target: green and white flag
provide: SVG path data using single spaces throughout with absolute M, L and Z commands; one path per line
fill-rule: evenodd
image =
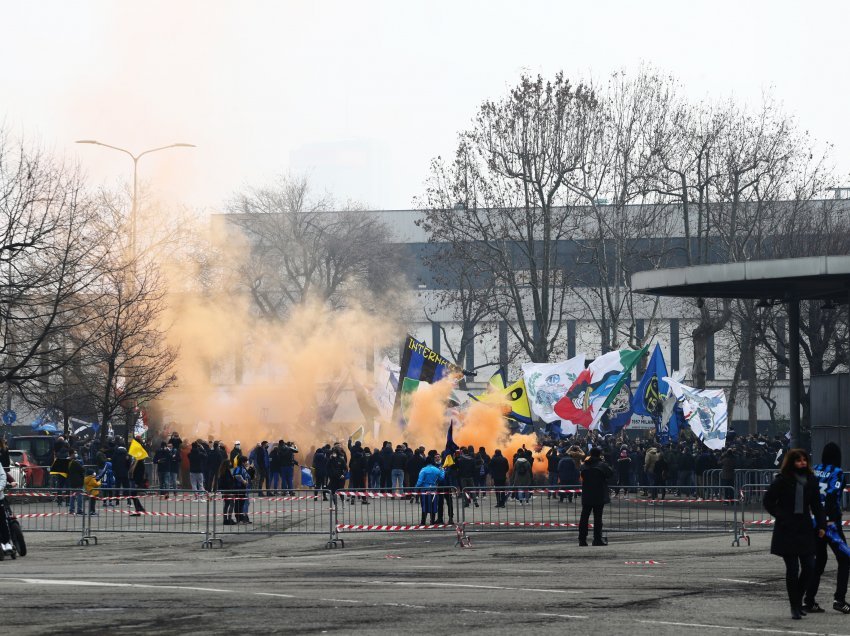
M 555 411 L 562 421 L 593 430 L 598 427 L 602 417 L 630 376 L 632 370 L 637 364 L 641 357 L 647 354 L 648 346 L 640 350 L 623 350 L 610 352 L 595 359 L 577 378 L 564 397 L 555 404 Z

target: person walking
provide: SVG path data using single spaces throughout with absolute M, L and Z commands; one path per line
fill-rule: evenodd
M 815 554 L 817 550 L 817 538 L 824 537 L 826 520 L 818 491 L 818 482 L 812 473 L 808 454 L 802 449 L 791 449 L 785 457 L 779 474 L 765 493 L 763 500 L 763 508 L 776 519 L 771 542 L 771 553 L 783 557 L 786 569 L 786 587 L 791 610 L 791 619 L 799 620 L 805 613 L 802 607 L 803 597 L 815 568 Z M 810 514 L 815 516 L 815 527 L 813 528 Z
M 820 463 L 814 467 L 814 474 L 818 481 L 820 500 L 823 506 L 828 530 L 846 543 L 842 528 L 842 520 L 841 499 L 844 486 L 844 477 L 841 465 L 841 450 L 837 444 L 830 442 L 824 446 Z M 850 614 L 850 605 L 846 600 L 846 595 L 850 573 L 850 557 L 838 548 L 827 536 L 817 540 L 815 568 L 805 594 L 803 608 L 806 613 L 818 613 L 824 611 L 816 601 L 820 580 L 828 560 L 827 543 L 837 559 L 837 578 L 834 596 L 833 609 L 844 614 Z
M 134 512 L 129 516 L 139 516 L 146 511 L 142 505 L 138 496 L 138 491 L 148 487 L 144 462 L 129 455 L 130 461 L 129 474 L 128 474 L 130 485 L 129 497 L 134 507 Z
M 601 448 L 593 447 L 588 458 L 583 464 L 580 474 L 582 482 L 582 508 L 579 526 L 579 546 L 587 546 L 588 525 L 590 514 L 593 513 L 594 521 L 592 546 L 603 546 L 608 545 L 602 535 L 604 505 L 610 502 L 608 483 L 613 474 L 613 470 L 602 459 Z

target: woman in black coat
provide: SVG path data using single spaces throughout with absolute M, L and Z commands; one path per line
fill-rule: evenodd
M 780 473 L 765 493 L 762 506 L 776 519 L 771 544 L 771 553 L 784 557 L 786 568 L 786 584 L 793 619 L 800 619 L 804 614 L 802 607 L 803 596 L 815 566 L 816 538 L 825 536 L 825 516 L 820 500 L 817 481 L 812 472 L 808 455 L 804 449 L 791 449 L 785 456 Z M 811 515 L 815 516 L 815 527 L 812 523 Z

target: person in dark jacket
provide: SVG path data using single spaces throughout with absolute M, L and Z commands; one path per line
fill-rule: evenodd
M 479 469 L 473 445 L 466 448 L 461 448 L 459 457 L 457 463 L 458 476 L 460 481 L 460 487 L 464 493 L 463 502 L 463 507 L 468 507 L 471 499 L 475 507 L 479 507 L 476 491 L 474 490 L 476 485 L 476 479 Z
M 560 454 L 560 459 L 558 463 L 558 471 L 559 485 L 561 489 L 574 489 L 580 483 L 580 474 L 573 459 L 564 448 Z M 564 501 L 565 497 L 571 504 L 575 495 L 571 492 L 561 492 L 559 495 L 559 503 Z
M 669 464 L 666 456 L 664 452 L 659 449 L 657 451 L 657 458 L 653 466 L 654 483 L 655 487 L 650 493 L 650 497 L 653 501 L 658 497 L 663 500 L 666 495 L 666 487 L 669 474 Z
M 506 483 L 509 470 L 508 458 L 504 457 L 500 449 L 495 449 L 493 458 L 490 460 L 489 469 L 493 481 L 493 485 L 496 490 L 496 508 L 505 508 L 507 497 Z
M 802 449 L 792 449 L 786 455 L 780 472 L 763 497 L 763 507 L 776 519 L 771 544 L 771 553 L 782 557 L 786 567 L 786 586 L 791 609 L 791 619 L 800 619 L 804 613 L 802 607 L 803 597 L 815 568 L 815 555 L 817 548 L 817 538 L 825 535 L 826 521 L 818 490 L 818 482 L 811 471 L 808 454 Z M 815 528 L 813 528 L 810 513 L 815 516 Z
M 71 491 L 69 513 L 72 514 L 77 514 L 81 515 L 85 514 L 83 507 L 83 490 L 85 475 L 84 467 L 78 458 L 75 450 L 69 450 L 67 486 Z
M 558 447 L 554 445 L 546 452 L 547 466 L 547 486 L 549 491 L 547 494 L 547 499 L 553 498 L 557 495 L 551 491 L 556 487 L 558 480 L 558 464 L 559 462 Z
M 207 491 L 212 491 L 212 484 L 216 476 L 221 460 L 219 453 L 219 441 L 213 441 L 207 452 L 204 467 L 204 486 Z
M 392 481 L 391 477 L 393 450 L 390 441 L 385 441 L 383 446 L 379 454 L 379 458 L 381 469 L 381 480 L 380 487 L 388 489 L 392 487 Z
M 406 470 L 408 483 L 411 487 L 415 487 L 418 481 L 420 472 L 426 465 L 425 449 L 421 446 L 414 451 L 413 455 L 409 458 L 406 466 Z M 420 496 L 418 494 L 410 497 L 410 501 L 416 503 L 420 501 Z
M 821 463 L 814 467 L 814 474 L 818 481 L 821 505 L 823 505 L 827 526 L 831 526 L 835 533 L 846 543 L 842 528 L 841 498 L 844 487 L 844 476 L 841 467 L 841 451 L 839 446 L 833 442 L 829 442 L 823 447 Z M 845 614 L 850 614 L 850 604 L 845 600 L 850 574 L 850 558 L 825 537 L 817 539 L 816 565 L 804 598 L 804 611 L 808 613 L 816 613 L 824 611 L 815 601 L 820 581 L 828 559 L 827 548 L 828 543 L 837 560 L 837 581 L 834 596 L 833 609 Z
M 397 445 L 391 456 L 390 463 L 392 487 L 395 494 L 400 494 L 404 487 L 405 471 L 408 459 L 403 446 Z
M 271 488 L 269 476 L 270 468 L 270 460 L 268 448 L 269 444 L 265 439 L 253 448 L 249 455 L 249 461 L 254 468 L 256 476 L 254 482 L 258 496 L 263 496 L 264 487 L 268 495 Z
M 382 479 L 382 471 L 380 450 L 376 448 L 367 463 L 367 473 L 368 487 L 371 489 L 376 489 L 381 487 Z
M 168 451 L 166 442 L 162 441 L 159 448 L 155 453 L 152 460 L 157 472 L 157 479 L 159 486 L 160 498 L 168 497 L 166 488 L 167 484 L 167 474 L 169 470 L 170 453 Z
M 138 497 L 138 490 L 146 488 L 147 486 L 146 472 L 144 462 L 128 455 L 130 460 L 129 475 L 131 485 L 131 489 L 129 493 L 130 499 L 134 507 L 134 512 L 129 516 L 140 516 L 145 510 Z
M 112 461 L 112 468 L 115 479 L 115 485 L 118 496 L 125 496 L 129 494 L 130 488 L 129 476 L 130 464 L 132 457 L 129 456 L 124 446 L 119 446 L 114 453 Z
M 620 450 L 620 452 L 615 464 L 617 468 L 618 480 L 618 486 L 620 487 L 614 489 L 615 497 L 618 495 L 620 490 L 622 490 L 624 496 L 626 496 L 630 485 L 631 463 L 631 459 L 626 449 Z
M 339 451 L 337 448 L 333 448 L 327 462 L 327 473 L 329 482 L 328 486 L 331 492 L 333 502 L 336 503 L 336 492 L 344 487 L 345 483 L 345 475 L 348 469 L 344 456 Z M 340 495 L 341 500 L 344 502 L 344 497 Z
M 486 497 L 487 476 L 489 473 L 489 469 L 490 457 L 487 453 L 485 447 L 481 446 L 479 449 L 476 459 L 478 463 L 478 474 L 476 478 L 476 485 L 481 489 L 482 497 Z
M 348 441 L 350 455 L 349 468 L 350 479 L 349 484 L 352 489 L 357 489 L 362 490 L 366 488 L 366 465 L 367 459 L 365 455 L 365 451 L 360 441 L 358 441 L 352 445 L 350 438 Z M 370 503 L 366 496 L 361 496 L 361 505 L 369 505 Z
M 613 476 L 613 470 L 601 459 L 601 451 L 599 447 L 593 447 L 588 458 L 583 464 L 580 474 L 582 482 L 582 508 L 579 526 L 579 546 L 587 546 L 588 525 L 591 511 L 594 517 L 593 540 L 592 545 L 597 546 L 607 545 L 602 536 L 603 506 L 610 501 L 608 481 Z
M 211 490 L 222 493 L 223 505 L 223 525 L 235 525 L 237 522 L 232 516 L 235 510 L 235 492 L 237 484 L 232 474 L 232 465 L 228 458 L 222 458 L 220 454 L 216 456 L 220 459 L 220 464 L 211 486 Z
M 299 465 L 295 457 L 298 448 L 291 442 L 285 442 L 281 439 L 278 444 L 281 468 L 282 480 L 282 488 L 288 491 L 291 496 L 295 496 L 294 485 L 294 467 Z
M 198 440 L 191 443 L 191 449 L 188 456 L 189 462 L 189 469 L 191 489 L 195 492 L 195 496 L 199 498 L 203 496 L 204 492 L 204 470 L 206 459 L 206 453 Z
M 327 488 L 327 464 L 331 448 L 327 443 L 326 445 L 317 449 L 313 455 L 312 466 L 314 474 L 314 481 L 316 490 L 313 494 L 318 494 L 318 490 L 323 490 Z M 323 500 L 327 500 L 327 495 L 323 492 Z

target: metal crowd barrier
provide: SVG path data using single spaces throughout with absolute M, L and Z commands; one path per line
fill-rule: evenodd
M 7 493 L 25 532 L 78 532 L 80 544 L 97 543 L 98 537 L 110 533 L 155 533 L 200 535 L 203 547 L 211 547 L 231 536 L 297 534 L 326 535 L 328 547 L 345 546 L 340 534 L 352 532 L 451 531 L 460 545 L 469 545 L 469 534 L 484 532 L 578 531 L 581 510 L 581 486 L 543 488 L 531 486 L 526 488 L 506 487 L 467 488 L 460 492 L 453 488 L 427 489 L 407 489 L 395 492 L 391 489 L 341 490 L 337 491 L 302 489 L 290 493 L 265 495 L 242 491 L 201 493 L 185 490 L 171 491 L 166 498 L 154 492 L 101 488 L 97 498 L 68 488 Z M 604 507 L 604 532 L 645 533 L 734 533 L 737 544 L 754 526 L 767 525 L 767 515 L 761 509 L 761 497 L 747 496 L 747 491 L 762 485 L 746 485 L 739 500 L 732 488 L 723 489 L 721 497 L 703 499 L 673 495 L 667 487 L 639 488 L 631 487 Z M 68 503 L 73 497 L 76 510 L 72 515 Z M 423 523 L 423 497 L 427 516 Z
M 737 510 L 734 490 L 730 488 L 721 491 L 723 496 L 710 499 L 701 499 L 670 494 L 670 488 L 660 487 L 631 488 L 626 494 L 611 498 L 611 503 L 605 506 L 603 514 L 603 527 L 605 532 L 735 532 L 737 525 Z M 478 496 L 479 506 L 464 507 L 463 532 L 510 531 L 576 531 L 579 525 L 581 510 L 581 486 L 568 487 L 519 489 L 514 487 L 478 489 L 464 489 L 463 498 L 471 500 L 473 496 Z M 638 490 L 649 493 L 648 495 L 638 494 Z M 489 496 L 480 498 L 485 493 Z
M 82 536 L 85 532 L 86 515 L 76 514 L 76 504 L 85 498 L 74 499 L 75 511 L 71 512 L 69 506 L 72 496 L 76 498 L 79 494 L 79 490 L 65 489 L 51 489 L 25 490 L 9 489 L 5 494 L 13 512 L 25 533 L 38 532 L 49 532 L 76 533 Z
M 759 485 L 768 486 L 771 484 L 778 473 L 778 469 L 735 469 L 735 486 L 736 490 L 741 491 L 744 485 Z
M 255 492 L 235 491 L 217 492 L 209 499 L 210 528 L 205 547 L 211 547 L 213 541 L 222 544 L 222 537 L 236 535 L 277 534 L 328 535 L 327 547 L 336 547 L 338 540 L 333 526 L 334 522 L 333 502 L 329 490 L 297 489 L 261 497 Z
M 702 486 L 700 486 L 698 481 L 698 496 L 706 496 L 702 493 L 703 489 L 707 495 L 712 496 L 714 492 L 714 489 L 719 488 L 721 485 L 720 477 L 721 469 L 710 469 L 705 471 L 703 475 Z
M 96 497 L 74 489 L 50 489 L 30 491 L 11 490 L 7 492 L 13 512 L 19 519 L 24 532 L 48 532 L 79 533 L 79 545 L 98 542 L 98 536 L 111 533 L 180 534 L 198 535 L 203 537 L 202 547 L 212 547 L 213 543 L 223 544 L 223 537 L 248 534 L 312 534 L 328 536 L 328 548 L 336 545 L 332 506 L 328 491 L 303 490 L 291 495 L 260 497 L 255 493 L 242 491 L 232 492 L 200 493 L 189 490 L 169 491 L 168 497 L 149 491 L 100 488 Z M 74 511 L 69 507 L 73 499 Z M 236 508 L 240 517 L 237 524 Z
M 338 537 L 341 532 L 384 532 L 449 530 L 457 533 L 463 513 L 463 505 L 455 488 L 441 487 L 436 489 L 406 489 L 396 490 L 389 488 L 337 490 L 335 494 L 336 502 L 334 509 L 334 539 L 344 547 L 344 541 Z M 425 509 L 436 511 L 428 516 L 422 524 Z

